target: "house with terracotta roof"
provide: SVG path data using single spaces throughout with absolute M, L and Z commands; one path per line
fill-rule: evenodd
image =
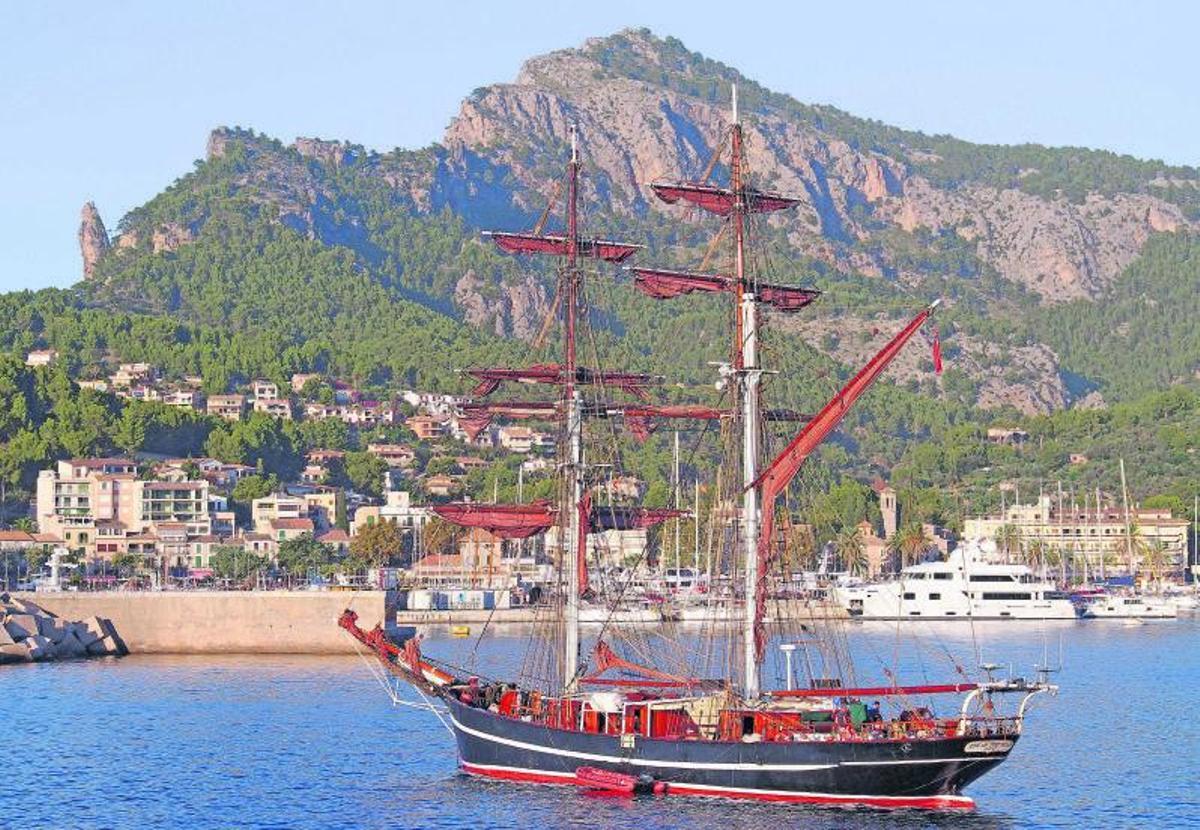
M 339 528 L 333 528 L 318 536 L 317 541 L 330 546 L 334 548 L 338 556 L 344 556 L 348 555 L 350 546 L 351 538 L 347 532 Z
M 304 535 L 314 535 L 314 524 L 312 520 L 307 518 L 285 518 L 272 520 L 268 524 L 270 536 L 277 542 L 292 540 Z
M 434 496 L 447 497 L 459 490 L 461 485 L 458 481 L 446 474 L 438 474 L 426 478 L 423 485 L 427 493 Z
M 415 451 L 407 445 L 390 443 L 369 443 L 366 451 L 385 461 L 390 467 L 399 468 L 406 468 L 412 465 L 416 457 Z

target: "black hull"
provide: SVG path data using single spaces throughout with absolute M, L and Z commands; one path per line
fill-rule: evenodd
M 462 769 L 467 773 L 508 780 L 557 784 L 576 784 L 575 772 L 581 766 L 598 767 L 637 776 L 648 775 L 666 784 L 666 794 L 868 806 L 888 808 L 970 809 L 974 801 L 961 794 L 964 787 L 1006 759 L 1016 739 L 990 740 L 968 737 L 905 741 L 756 743 L 664 740 L 636 737 L 632 747 L 622 747 L 622 737 L 554 729 L 502 716 L 447 699 Z

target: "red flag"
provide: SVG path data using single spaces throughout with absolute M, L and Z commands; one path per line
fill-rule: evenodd
M 940 333 L 935 329 L 932 345 L 932 357 L 934 365 L 935 373 L 939 375 L 942 373 L 943 367 L 942 355 L 940 343 Z

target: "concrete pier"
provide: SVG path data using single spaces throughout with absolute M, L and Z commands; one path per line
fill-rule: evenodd
M 64 619 L 83 619 L 99 615 L 110 620 L 131 653 L 202 654 L 246 653 L 319 654 L 354 653 L 351 639 L 337 625 L 337 618 L 349 606 L 359 614 L 359 624 L 368 629 L 385 620 L 387 609 L 391 608 L 388 592 L 195 591 L 133 592 L 42 592 L 12 595 L 29 599 Z

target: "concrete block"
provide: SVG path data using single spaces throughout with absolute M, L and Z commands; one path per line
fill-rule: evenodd
M 92 632 L 89 627 L 88 622 L 72 622 L 72 624 L 67 626 L 69 632 L 86 648 L 97 640 L 103 637 L 103 633 L 97 634 Z
M 116 656 L 121 653 L 120 649 L 115 641 L 110 637 L 107 637 L 97 640 L 86 647 L 87 653 L 91 656 Z
M 9 614 L 5 620 L 4 626 L 14 640 L 21 640 L 39 634 L 39 630 L 36 617 L 28 614 Z
M 61 641 L 67 632 L 67 627 L 62 621 L 57 618 L 46 616 L 38 616 L 36 618 L 38 629 L 38 633 L 50 639 L 56 643 Z
M 24 643 L 28 651 L 29 660 L 41 660 L 52 656 L 52 650 L 55 648 L 53 643 L 47 638 L 40 635 L 36 635 L 25 638 Z
M 73 628 L 63 637 L 62 641 L 53 647 L 53 656 L 59 659 L 74 659 L 88 657 L 87 647 L 79 640 Z
M 0 625 L 0 646 L 10 645 L 14 643 L 15 640 L 4 625 Z
M 13 604 L 20 609 L 24 613 L 34 615 L 57 616 L 43 609 L 31 600 L 21 598 L 13 599 Z
M 107 631 L 102 620 L 98 617 L 94 616 L 84 620 L 71 624 L 70 628 L 83 644 L 85 647 L 107 635 Z
M 28 648 L 22 643 L 10 643 L 6 644 L 0 644 L 0 663 L 9 662 L 21 662 L 30 660 Z

